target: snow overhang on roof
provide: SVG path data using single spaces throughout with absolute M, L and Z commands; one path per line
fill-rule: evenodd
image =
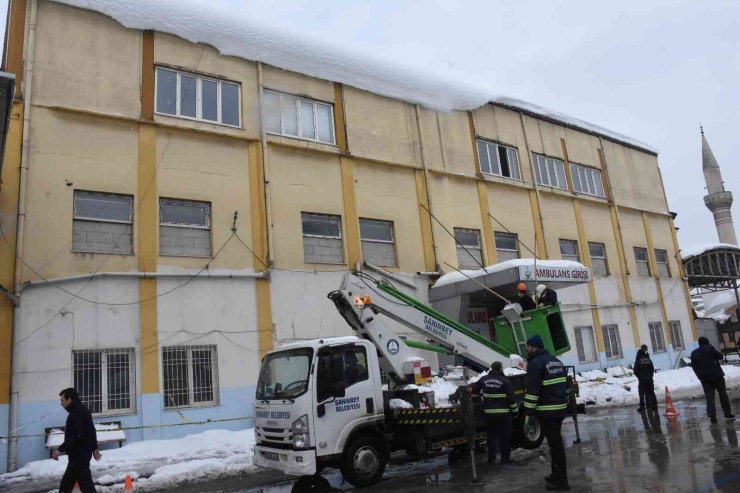
M 277 28 L 255 20 L 235 9 L 227 10 L 206 2 L 191 0 L 53 0 L 60 3 L 99 12 L 113 18 L 127 28 L 158 31 L 175 35 L 195 43 L 203 43 L 215 47 L 221 54 L 259 62 L 324 80 L 341 83 L 387 97 L 445 112 L 453 110 L 472 110 L 489 103 L 500 105 L 616 142 L 657 156 L 657 150 L 639 141 L 581 120 L 526 102 L 506 97 L 484 84 L 447 76 L 417 68 L 370 53 L 350 49 L 340 43 L 333 43 Z
M 680 251 L 684 265 L 688 282 L 690 288 L 702 288 L 714 290 L 727 289 L 735 286 L 737 281 L 740 277 L 740 247 L 731 244 L 713 243 L 684 248 Z

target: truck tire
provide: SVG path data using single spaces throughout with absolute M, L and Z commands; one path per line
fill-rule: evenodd
M 356 487 L 370 486 L 378 482 L 382 477 L 386 468 L 387 460 L 383 442 L 378 438 L 365 436 L 359 438 L 352 442 L 345 452 L 341 461 L 340 470 L 345 480 Z
M 540 422 L 533 415 L 530 419 L 530 428 L 528 431 L 524 424 L 526 422 L 523 418 L 517 421 L 521 427 L 520 431 L 521 433 L 521 444 L 524 449 L 530 450 L 539 448 L 544 439 L 544 434 Z

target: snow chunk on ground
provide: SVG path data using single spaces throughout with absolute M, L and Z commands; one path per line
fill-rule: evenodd
M 468 279 L 473 277 L 473 279 L 512 268 L 522 266 L 530 266 L 534 267 L 535 259 L 514 259 L 476 270 L 465 270 L 452 272 L 441 276 L 433 286 L 438 287 Z M 576 268 L 587 269 L 584 265 L 577 262 L 564 260 L 538 260 L 536 263 L 539 268 L 545 268 L 549 267 L 556 268 Z
M 401 399 L 394 398 L 389 401 L 389 406 L 393 409 L 413 409 L 413 405 L 405 400 Z
M 736 250 L 740 250 L 740 249 L 737 245 L 722 243 L 708 243 L 704 244 L 701 244 L 689 247 L 682 247 L 680 251 L 682 259 L 686 259 L 690 257 L 700 255 L 710 250 L 718 248 L 724 248 Z

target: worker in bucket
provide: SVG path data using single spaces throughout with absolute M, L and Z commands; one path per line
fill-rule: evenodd
M 518 298 L 516 302 L 519 304 L 523 312 L 529 311 L 537 308 L 536 304 L 532 298 L 527 291 L 527 287 L 525 283 L 519 283 L 518 288 Z
M 538 303 L 538 307 L 547 306 L 553 306 L 558 304 L 557 293 L 553 290 L 548 288 L 543 284 L 539 284 L 536 288 Z
M 640 402 L 638 412 L 644 412 L 646 408 L 656 410 L 658 409 L 657 400 L 654 389 L 654 377 L 655 369 L 649 355 L 647 346 L 643 344 L 637 352 L 636 360 L 633 367 L 634 374 L 638 379 L 638 390 Z
M 528 363 L 526 393 L 524 403 L 524 408 L 527 415 L 525 419 L 525 427 L 529 427 L 531 416 L 535 417 L 540 424 L 547 440 L 550 451 L 552 473 L 545 477 L 546 489 L 552 491 L 570 491 L 567 475 L 565 450 L 561 432 L 562 423 L 567 413 L 567 374 L 562 362 L 546 351 L 541 337 L 536 334 L 527 341 Z
M 497 361 L 492 363 L 490 372 L 471 385 L 468 390 L 482 395 L 487 435 L 488 457 L 488 464 L 494 465 L 496 458 L 496 443 L 498 442 L 501 455 L 501 465 L 511 463 L 510 452 L 510 440 L 512 421 L 512 416 L 516 419 L 518 412 L 518 404 L 513 391 L 513 386 L 503 372 L 503 366 L 501 362 Z

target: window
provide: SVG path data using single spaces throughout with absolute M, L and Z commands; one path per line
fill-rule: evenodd
M 494 236 L 498 261 L 501 262 L 519 258 L 518 241 L 516 234 L 499 232 L 494 232 Z
M 481 243 L 480 238 L 480 231 L 471 229 L 454 228 L 454 233 L 456 241 L 456 246 L 459 269 L 480 269 L 483 264 Z
M 561 255 L 562 259 L 576 262 L 580 262 L 579 254 L 578 249 L 578 245 L 577 241 L 571 240 L 564 240 L 559 240 Z
M 637 268 L 637 272 L 638 276 L 645 277 L 650 277 L 651 275 L 648 257 L 647 249 L 639 247 L 633 247 Z
M 598 169 L 576 164 L 571 164 L 570 167 L 574 191 L 582 193 L 592 195 L 604 198 L 605 196 L 601 173 L 602 172 Z
M 164 388 L 164 408 L 198 407 L 218 404 L 218 386 L 216 346 L 175 346 L 173 347 L 164 347 L 162 357 Z
M 580 363 L 588 363 L 596 361 L 596 347 L 594 341 L 594 337 L 593 328 L 589 326 L 584 327 L 575 327 L 574 330 L 576 342 L 578 357 Z
M 685 348 L 681 327 L 680 321 L 668 321 L 672 342 L 673 348 L 680 350 Z
M 602 243 L 588 242 L 593 274 L 595 276 L 604 277 L 609 275 L 607 260 L 606 259 L 605 245 Z
M 567 190 L 568 187 L 564 171 L 564 164 L 561 160 L 533 154 L 533 158 L 537 183 L 543 185 L 554 187 Z
M 668 260 L 668 255 L 666 250 L 655 249 L 655 253 L 657 266 L 659 277 L 663 278 L 667 278 L 671 277 L 670 272 Z
M 135 413 L 136 392 L 135 394 L 134 349 L 79 350 L 73 351 L 73 361 L 74 387 L 78 392 L 82 401 L 94 415 L 105 415 Z
M 160 199 L 160 224 L 159 228 L 160 240 L 160 255 L 202 257 L 211 257 L 210 208 L 210 203 L 170 199 Z
M 605 354 L 607 359 L 621 358 L 623 356 L 621 342 L 619 332 L 618 325 L 604 325 L 602 328 L 602 332 L 605 350 Z
M 484 141 L 478 139 L 477 146 L 481 169 L 482 173 L 497 175 L 517 179 L 521 179 L 517 149 Z
M 397 266 L 394 240 L 393 222 L 385 221 L 368 219 L 359 219 L 362 255 L 363 260 L 377 266 Z
M 354 385 L 369 379 L 369 375 L 366 352 L 364 347 L 358 346 L 350 346 L 346 347 L 332 348 L 331 352 L 324 350 L 319 353 L 317 380 L 317 401 L 322 402 L 331 397 L 331 359 L 332 355 L 338 355 L 342 357 L 343 361 L 344 388 L 348 389 Z
M 240 126 L 241 105 L 239 84 L 180 72 L 159 67 L 156 70 L 156 113 L 205 121 L 238 127 Z
M 338 216 L 307 213 L 302 213 L 302 222 L 304 257 L 304 262 L 311 263 L 328 263 L 339 264 L 344 262 L 343 255 L 343 248 L 341 232 L 341 218 Z
M 332 105 L 266 90 L 264 90 L 264 108 L 265 128 L 268 133 L 304 139 L 331 144 L 335 144 L 333 112 Z
M 648 325 L 651 342 L 653 353 L 661 353 L 666 351 L 666 346 L 661 322 L 650 322 Z
M 72 252 L 132 254 L 132 206 L 133 198 L 129 196 L 79 191 L 75 191 L 74 197 Z

